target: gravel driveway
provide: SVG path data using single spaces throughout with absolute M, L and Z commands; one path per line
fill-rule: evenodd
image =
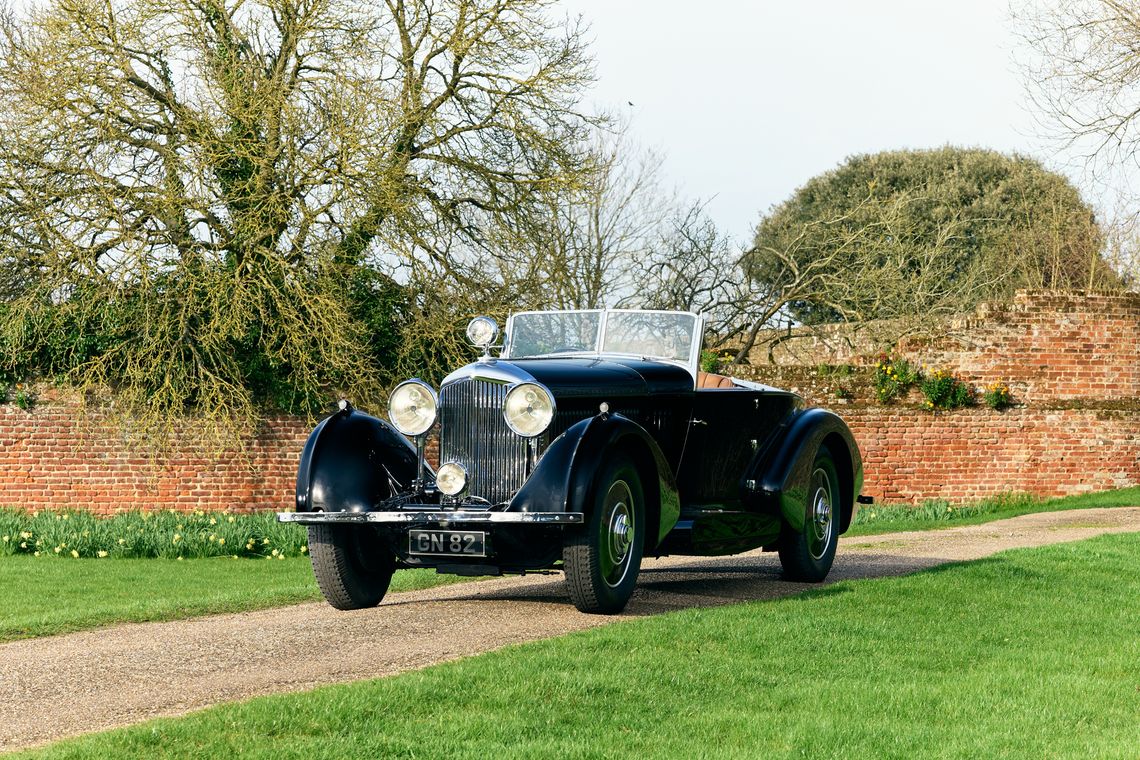
M 623 617 L 645 616 L 679 609 L 789 596 L 810 586 L 781 581 L 776 555 L 755 552 L 727 558 L 669 558 L 644 562 L 637 592 L 624 614 L 616 618 L 582 615 L 567 601 L 560 575 L 513 577 L 391 595 L 376 609 L 343 614 L 319 603 L 165 623 L 128 624 L 87 632 L 0 644 L 0 752 L 32 746 L 73 735 L 127 725 L 158 716 L 176 715 L 217 703 L 347 681 L 384 676 L 517 643 L 608 624 Z M 1002 550 L 1078 540 L 1105 533 L 1140 531 L 1140 507 L 1033 514 L 983 525 L 942 530 L 841 539 L 838 560 L 827 582 L 899 575 L 951 561 L 981 558 Z

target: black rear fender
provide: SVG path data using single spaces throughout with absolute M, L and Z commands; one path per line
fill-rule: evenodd
M 851 431 L 838 415 L 819 407 L 797 412 L 775 443 L 754 461 L 747 477 L 756 483 L 755 491 L 762 500 L 777 508 L 786 522 L 795 530 L 802 530 L 805 516 L 804 508 L 813 463 L 821 446 L 826 446 L 834 460 L 840 483 L 840 533 L 847 530 L 853 517 L 856 499 L 863 485 L 863 467 L 860 453 Z
M 416 450 L 408 440 L 386 422 L 362 413 L 349 406 L 322 421 L 311 433 L 303 449 L 298 469 L 296 489 L 296 511 L 359 512 L 372 510 L 377 504 L 410 487 L 416 475 L 417 459 Z

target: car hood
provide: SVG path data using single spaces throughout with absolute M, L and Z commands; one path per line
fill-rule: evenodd
M 477 378 L 506 383 L 537 382 L 550 389 L 556 398 L 632 397 L 656 394 L 672 394 L 692 392 L 694 388 L 694 377 L 683 368 L 662 362 L 616 358 L 576 357 L 508 360 L 489 359 L 470 364 L 448 375 L 443 381 L 443 385 L 465 378 Z

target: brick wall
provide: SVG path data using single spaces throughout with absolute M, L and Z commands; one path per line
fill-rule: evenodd
M 894 343 L 898 324 L 878 323 L 786 331 L 769 358 L 768 349 L 752 353 L 753 364 L 737 374 L 800 392 L 811 403 L 832 407 L 848 421 L 865 455 L 866 493 L 882 500 L 915 502 L 928 498 L 967 500 L 1013 491 L 1053 497 L 1140 484 L 1140 294 L 1110 295 L 1023 291 L 1009 305 L 981 305 L 974 314 L 944 321 L 927 335 L 912 335 Z M 998 381 L 1010 384 L 1017 406 L 1000 412 L 983 407 L 933 414 L 919 408 L 921 394 L 912 390 L 909 397 L 884 408 L 874 400 L 873 372 L 878 352 L 886 351 L 929 369 L 945 368 L 979 388 Z
M 1140 294 L 1118 295 L 1085 295 L 1022 291 L 1008 307 L 983 306 L 969 318 L 952 320 L 946 337 L 928 342 L 916 337 L 902 341 L 899 352 L 934 366 L 949 366 L 966 379 L 983 384 L 1006 380 L 1026 403 L 1079 399 L 1105 401 L 1140 398 Z
M 304 419 L 285 416 L 269 419 L 256 436 L 249 438 L 243 455 L 233 451 L 217 452 L 215 443 L 199 439 L 194 430 L 182 429 L 173 436 L 178 442 L 174 451 L 161 455 L 147 450 L 125 432 L 121 420 L 98 408 L 82 407 L 76 401 L 50 392 L 30 412 L 10 404 L 0 404 L 0 506 L 17 506 L 27 509 L 85 508 L 101 514 L 138 509 L 220 510 L 249 511 L 262 509 L 277 510 L 292 508 L 298 460 L 312 426 Z M 435 464 L 439 442 L 433 438 L 428 444 L 427 458 Z
M 933 337 L 909 337 L 894 349 L 920 365 L 948 367 L 972 383 L 1010 382 L 1018 406 L 1002 412 L 979 408 L 934 415 L 919 409 L 917 395 L 887 408 L 874 404 L 871 374 L 877 352 L 889 346 L 890 325 L 872 324 L 802 333 L 781 343 L 773 365 L 759 362 L 736 373 L 799 391 L 810 401 L 837 409 L 847 420 L 860 442 L 866 465 L 866 493 L 887 501 L 917 501 L 927 498 L 967 500 L 1010 491 L 1063 495 L 1140 484 L 1140 295 L 1096 296 L 1025 292 L 1004 308 L 985 306 L 967 317 L 951 321 Z M 297 461 L 310 426 L 303 420 L 285 417 L 270 420 L 241 457 L 232 452 L 218 456 L 187 429 L 172 455 L 156 459 L 124 436 L 120 422 L 99 409 L 84 409 L 65 398 L 47 398 L 30 411 L 0 403 L 0 504 L 35 509 L 77 507 L 108 513 L 128 509 L 279 509 L 291 505 Z M 845 374 L 818 374 L 819 364 L 852 366 Z
M 751 368 L 758 376 L 774 377 L 823 364 L 835 365 L 872 366 L 879 352 L 889 352 L 929 366 L 943 366 L 980 383 L 1000 380 L 1012 383 L 1035 399 L 1092 398 L 1140 398 L 1140 294 L 1086 294 L 1019 290 L 1011 304 L 981 304 L 975 313 L 928 326 L 923 334 L 897 338 L 908 331 L 904 324 L 888 321 L 764 332 L 750 356 Z
M 34 509 L 87 508 L 103 515 L 130 509 L 236 510 L 282 509 L 291 503 L 300 451 L 309 430 L 306 421 L 285 417 L 271 420 L 250 444 L 244 457 L 231 452 L 217 453 L 209 443 L 194 440 L 193 431 L 182 431 L 175 437 L 181 442 L 171 454 L 159 457 L 149 452 L 125 434 L 119 420 L 98 409 L 81 409 L 73 400 L 59 399 L 44 401 L 28 412 L 10 404 L 0 405 L 0 505 Z
M 931 498 L 966 501 L 1009 492 L 1023 492 L 1046 496 L 1060 496 L 1140 485 L 1140 412 L 1119 410 L 1013 408 L 999 413 L 984 407 L 937 415 L 906 408 L 849 407 L 839 409 L 859 442 L 865 460 L 865 493 L 887 502 L 915 502 Z

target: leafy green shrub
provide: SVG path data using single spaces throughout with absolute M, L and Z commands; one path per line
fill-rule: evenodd
M 203 511 L 183 512 L 169 511 L 131 512 L 104 518 L 82 511 L 26 511 L 0 508 L 0 555 L 28 554 L 39 557 L 88 558 L 186 558 L 219 557 L 280 558 L 307 554 L 307 533 L 301 525 L 277 523 L 273 512 L 242 514 Z
M 875 386 L 876 396 L 881 403 L 889 403 L 901 397 L 913 386 L 921 380 L 921 373 L 912 367 L 907 360 L 899 358 L 893 358 L 887 354 L 881 354 L 877 363 L 875 373 Z
M 848 377 L 852 375 L 854 371 L 851 365 L 846 364 L 836 365 L 822 363 L 816 366 L 816 374 L 820 377 Z
M 988 386 L 983 393 L 983 399 L 985 404 L 989 407 L 996 410 L 1001 410 L 1011 406 L 1013 402 L 1011 391 L 1007 383 L 1002 382 L 997 382 Z
M 925 407 L 930 410 L 948 410 L 973 405 L 975 400 L 973 387 L 963 382 L 947 370 L 937 370 L 932 374 L 920 380 L 919 385 L 926 399 Z
M 22 384 L 17 384 L 12 395 L 12 402 L 21 409 L 29 412 L 35 404 L 35 394 L 29 389 Z
M 700 366 L 701 371 L 712 373 L 718 372 L 720 365 L 720 358 L 717 352 L 712 350 L 705 350 L 701 352 Z
M 343 335 L 353 344 L 353 360 L 338 367 L 329 362 L 314 362 L 283 343 L 278 326 L 271 323 L 278 311 L 273 303 L 255 303 L 211 347 L 225 366 L 219 376 L 193 358 L 203 349 L 187 350 L 187 332 L 202 328 L 214 317 L 193 311 L 210 301 L 208 293 L 191 289 L 176 273 L 156 276 L 153 292 L 131 286 L 112 289 L 78 286 L 59 301 L 0 303 L 0 392 L 13 385 L 47 379 L 82 385 L 93 379 L 118 391 L 135 389 L 132 398 L 180 412 L 191 411 L 224 374 L 225 393 L 211 397 L 210 410 L 216 412 L 218 399 L 258 409 L 299 414 L 318 414 L 336 397 L 333 390 L 356 389 L 359 394 L 388 382 L 404 338 L 400 325 L 407 301 L 407 290 L 384 275 L 363 265 L 345 269 L 328 298 L 345 306 L 351 323 Z M 144 342 L 158 340 L 157 335 L 171 343 L 155 349 L 167 352 L 170 362 L 155 361 L 142 369 L 129 358 Z M 162 299 L 176 295 L 186 301 L 188 312 L 176 330 L 155 320 L 170 317 L 171 306 Z M 7 399 L 26 409 L 35 403 L 34 395 L 9 391 Z M 178 364 L 185 359 L 192 367 Z
M 799 271 L 811 268 L 825 285 L 788 305 L 793 317 L 807 325 L 838 321 L 843 315 L 857 313 L 866 319 L 896 318 L 902 315 L 970 311 L 979 300 L 1003 300 L 1020 287 L 1079 288 L 1120 288 L 1120 277 L 1100 254 L 1104 238 L 1094 212 L 1071 181 L 1031 158 L 982 149 L 947 146 L 928 150 L 894 150 L 848 157 L 841 165 L 810 180 L 762 217 L 742 264 L 757 289 L 779 288 L 791 264 Z

